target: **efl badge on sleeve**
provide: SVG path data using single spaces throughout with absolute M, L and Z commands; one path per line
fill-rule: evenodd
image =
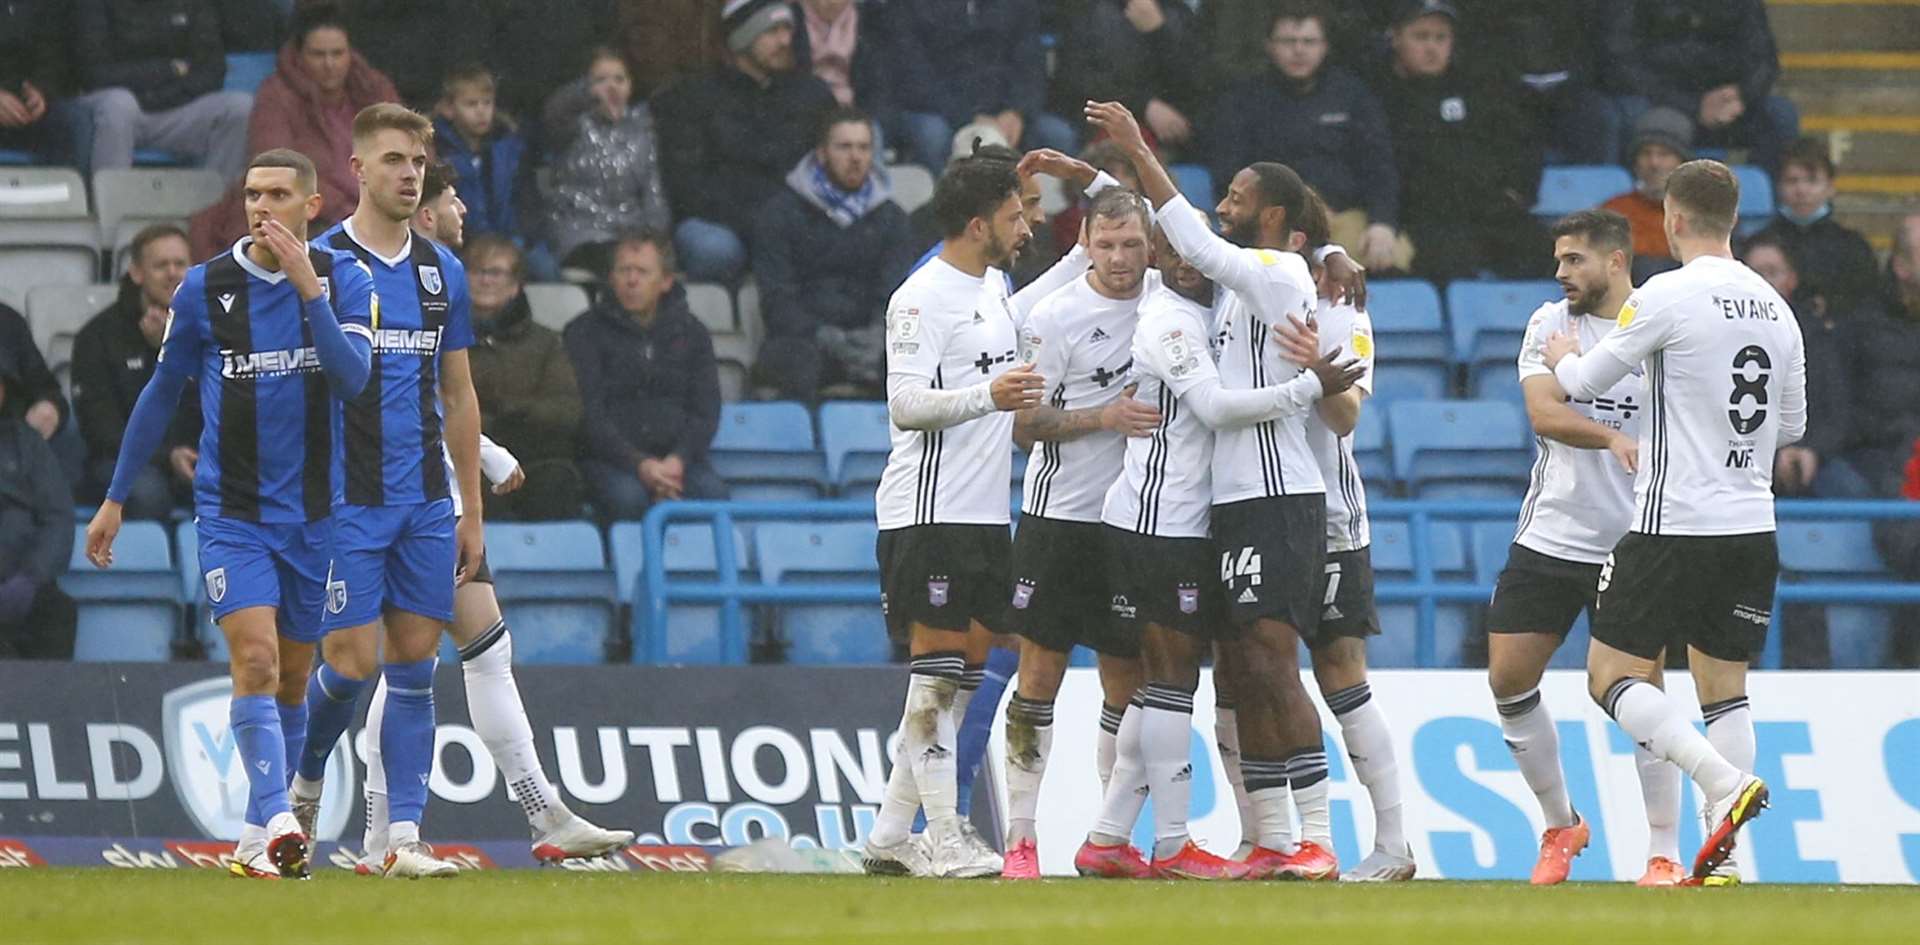
M 934 607 L 943 607 L 947 604 L 949 596 L 949 582 L 945 580 L 931 580 L 927 583 L 929 604 Z
M 418 275 L 421 285 L 429 295 L 438 295 L 442 292 L 443 284 L 440 271 L 437 266 L 419 266 Z

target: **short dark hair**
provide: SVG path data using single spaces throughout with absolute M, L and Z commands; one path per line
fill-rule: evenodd
M 1017 197 L 1021 187 L 1015 163 L 981 156 L 977 148 L 975 156 L 951 164 L 938 181 L 930 204 L 933 216 L 943 238 L 951 238 L 962 234 L 973 219 L 991 217 L 997 207 L 1009 197 Z
M 1297 218 L 1290 218 L 1290 225 L 1305 236 L 1307 249 L 1317 249 L 1331 242 L 1330 210 L 1321 194 L 1314 188 L 1308 185 L 1302 211 Z
M 1271 37 L 1274 26 L 1283 20 L 1295 21 L 1316 20 L 1324 33 L 1330 33 L 1332 28 L 1332 12 L 1330 6 L 1322 0 L 1282 0 L 1271 5 L 1272 12 L 1267 21 L 1267 27 L 1264 39 Z
M 309 196 L 317 191 L 317 172 L 314 164 L 306 155 L 288 148 L 276 148 L 259 153 L 249 164 L 247 170 L 259 168 L 288 168 L 295 172 L 296 182 Z
M 1288 226 L 1292 227 L 1305 211 L 1307 186 L 1296 172 L 1285 164 L 1264 161 L 1254 163 L 1248 167 L 1256 176 L 1259 187 L 1259 195 L 1265 207 L 1280 207 L 1286 210 Z
M 819 123 L 816 136 L 816 146 L 824 146 L 828 143 L 833 129 L 842 124 L 856 123 L 866 125 L 871 132 L 874 126 L 873 119 L 863 111 L 853 106 L 837 106 L 826 113 Z
M 525 257 L 520 247 L 507 238 L 494 234 L 485 234 L 468 239 L 461 253 L 462 260 L 469 271 L 476 269 L 482 261 L 495 255 L 508 255 L 511 259 L 510 269 L 516 282 L 525 282 L 527 274 Z
M 457 184 L 457 173 L 450 163 L 443 159 L 429 160 L 422 178 L 420 193 L 420 205 L 425 205 L 434 201 Z
M 1799 255 L 1789 243 L 1774 233 L 1763 230 L 1746 241 L 1739 254 L 1741 261 L 1746 261 L 1755 250 L 1770 248 L 1780 253 L 1790 268 L 1799 274 L 1801 267 Z
M 159 223 L 150 225 L 138 231 L 131 242 L 129 259 L 134 262 L 140 262 L 147 248 L 161 239 L 176 238 L 190 243 L 186 231 L 177 225 L 169 223 Z
M 1088 225 L 1090 229 L 1094 220 L 1123 220 L 1129 217 L 1137 218 L 1150 236 L 1152 215 L 1144 198 L 1130 190 L 1122 187 L 1107 187 L 1094 197 L 1087 212 Z
M 649 228 L 624 234 L 616 240 L 608 257 L 609 273 L 612 267 L 612 261 L 623 251 L 633 251 L 648 246 L 653 247 L 661 258 L 665 272 L 669 274 L 677 274 L 677 258 L 671 237 L 662 231 Z
M 1717 161 L 1702 159 L 1683 163 L 1671 173 L 1666 184 L 1666 195 L 1682 208 L 1699 228 L 1713 234 L 1730 234 L 1736 221 L 1739 198 L 1739 182 L 1729 167 Z
M 1573 212 L 1559 219 L 1551 228 L 1551 235 L 1554 240 L 1567 236 L 1579 237 L 1595 247 L 1607 252 L 1619 251 L 1624 253 L 1630 265 L 1633 258 L 1631 227 L 1627 218 L 1618 212 L 1603 208 L 1589 208 Z
M 337 3 L 321 1 L 299 3 L 291 20 L 289 36 L 294 49 L 303 49 L 312 32 L 322 29 L 335 29 L 347 34 L 351 43 L 351 36 L 345 15 Z
M 631 78 L 633 70 L 625 55 L 612 45 L 601 44 L 591 47 L 587 52 L 581 66 L 582 73 L 590 71 L 593 65 L 604 59 L 618 60 L 628 72 Z
M 1809 136 L 1804 136 L 1795 140 L 1784 150 L 1781 162 L 1782 171 L 1790 167 L 1798 166 L 1810 172 L 1817 172 L 1831 179 L 1837 175 L 1837 168 L 1826 143 L 1820 139 Z

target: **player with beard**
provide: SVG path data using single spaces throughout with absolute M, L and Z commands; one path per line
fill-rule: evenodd
M 998 875 L 1004 863 L 957 815 L 955 733 L 972 694 L 962 686 L 968 664 L 979 664 L 1006 609 L 1013 412 L 1040 405 L 1046 381 L 1018 358 L 1017 323 L 1002 268 L 1032 234 L 1021 207 L 1019 175 L 1007 162 L 971 159 L 954 163 L 941 178 L 931 204 L 946 241 L 939 257 L 911 275 L 889 301 L 887 321 L 888 397 L 893 447 L 876 492 L 882 606 L 891 632 L 907 635 L 911 662 L 898 754 L 862 861 L 868 873 L 962 878 Z M 909 833 L 917 809 L 924 807 L 928 826 L 925 846 Z
M 1337 878 L 1327 792 L 1328 766 L 1316 709 L 1299 677 L 1298 651 L 1301 641 L 1316 639 L 1321 609 L 1318 591 L 1326 559 L 1325 485 L 1306 437 L 1305 412 L 1216 433 L 1213 461 L 1213 534 L 1219 546 L 1220 575 L 1238 638 L 1228 645 L 1244 685 L 1235 687 L 1243 772 L 1260 838 L 1246 859 L 1253 877 Z M 1306 361 L 1291 359 L 1275 335 L 1291 316 L 1304 321 L 1316 307 L 1317 289 L 1305 261 L 1289 250 L 1291 233 L 1305 206 L 1305 186 L 1291 169 L 1275 163 L 1258 163 L 1238 172 L 1216 210 L 1225 240 L 1201 225 L 1142 136 L 1136 119 L 1122 104 L 1089 102 L 1088 120 L 1113 137 L 1131 157 L 1175 249 L 1221 287 L 1214 306 L 1221 382 L 1230 390 L 1256 389 L 1300 376 Z M 1293 846 L 1288 796 L 1300 813 L 1303 839 Z
M 1004 879 L 1040 878 L 1035 821 L 1039 795 L 1053 738 L 1053 705 L 1075 645 L 1086 645 L 1098 654 L 1098 669 L 1104 692 L 1102 717 L 1116 720 L 1140 683 L 1138 640 L 1119 631 L 1109 616 L 1109 590 L 1099 554 L 1101 502 L 1121 468 L 1125 438 L 1148 435 L 1161 420 L 1158 410 L 1131 397 L 1130 381 L 1135 310 L 1148 287 L 1148 210 L 1140 196 L 1116 187 L 1096 196 L 1087 220 L 1085 242 L 1092 270 L 1042 299 L 1020 331 L 1021 358 L 1049 381 L 1048 402 L 1015 414 L 1015 441 L 1033 453 L 1025 473 L 1022 516 L 1014 541 L 1012 598 L 1002 628 L 1022 637 L 1017 692 L 1007 708 L 1006 771 L 1009 806 Z

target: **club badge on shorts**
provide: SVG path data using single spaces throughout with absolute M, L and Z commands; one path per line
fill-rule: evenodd
M 329 613 L 337 615 L 343 612 L 348 600 L 348 589 L 345 581 L 330 581 L 327 586 L 327 609 Z
M 949 596 L 949 582 L 945 580 L 930 580 L 927 584 L 929 604 L 934 607 L 943 607 L 947 604 Z
M 1026 609 L 1029 605 L 1035 588 L 1031 582 L 1023 580 L 1016 583 L 1012 600 L 1012 607 L 1016 609 Z
M 1184 614 L 1193 614 L 1197 612 L 1198 604 L 1198 587 L 1182 586 L 1177 589 L 1179 611 Z
M 206 592 L 210 601 L 217 604 L 223 600 L 227 592 L 227 577 L 224 567 L 218 567 L 205 573 Z

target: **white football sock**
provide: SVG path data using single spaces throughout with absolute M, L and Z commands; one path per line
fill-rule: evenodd
M 1747 698 L 1743 696 L 1701 707 L 1706 721 L 1706 737 L 1720 755 L 1741 772 L 1751 773 L 1755 765 L 1757 746 L 1751 711 Z M 1731 854 L 1727 860 L 1736 871 L 1739 867 Z M 1743 829 L 1739 842 L 1745 840 Z
M 964 656 L 957 652 L 935 652 L 912 657 L 899 734 L 899 747 L 885 797 L 870 840 L 878 846 L 891 846 L 907 838 L 915 815 L 924 807 L 929 825 L 942 817 L 956 816 L 955 716 L 950 711 L 957 699 L 965 667 Z
M 377 792 L 369 786 L 365 795 L 365 813 L 366 825 L 363 835 L 362 854 L 372 867 L 378 868 L 390 846 L 388 832 L 388 811 L 387 796 L 383 788 Z
M 389 850 L 397 848 L 407 843 L 418 841 L 419 837 L 419 822 L 407 821 L 395 821 L 389 825 Z
M 1287 767 L 1290 795 L 1300 819 L 1300 841 L 1314 843 L 1327 850 L 1332 851 L 1328 789 L 1329 765 L 1324 749 L 1315 748 L 1299 751 L 1288 758 Z
M 1371 696 L 1368 684 L 1362 683 L 1325 697 L 1342 729 L 1343 740 L 1356 777 L 1368 790 L 1375 816 L 1375 848 L 1398 855 L 1407 849 L 1403 828 L 1401 788 L 1392 738 L 1383 710 Z
M 1117 750 L 1116 746 L 1119 726 L 1124 713 L 1124 708 L 1118 709 L 1103 703 L 1102 707 L 1098 733 L 1096 737 L 1096 766 L 1103 793 L 1110 781 Z
M 1157 860 L 1176 856 L 1189 840 L 1188 822 L 1192 775 L 1189 746 L 1191 735 L 1192 693 L 1150 682 L 1140 692 L 1144 704 L 1140 728 L 1140 740 L 1149 793 L 1154 799 L 1155 840 L 1153 854 Z
M 1242 772 L 1236 709 L 1216 705 L 1215 737 L 1222 765 L 1233 793 L 1238 810 L 1242 843 L 1258 844 L 1258 831 L 1252 809 L 1252 802 Z
M 1558 736 L 1554 723 L 1536 688 L 1519 695 L 1496 699 L 1504 739 L 1526 782 L 1537 797 L 1547 828 L 1571 827 L 1575 821 L 1560 761 Z
M 1663 857 L 1679 863 L 1678 828 L 1681 788 L 1680 772 L 1677 767 L 1636 745 L 1634 755 L 1649 830 L 1648 859 Z
M 891 846 L 909 837 L 915 816 L 919 809 L 919 794 L 912 775 L 911 766 L 905 762 L 903 730 L 900 748 L 895 751 L 890 760 L 892 765 L 883 802 L 877 815 L 870 839 L 876 846 Z
M 1291 791 L 1287 779 L 1287 762 L 1283 759 L 1266 759 L 1242 755 L 1242 769 L 1249 797 L 1256 844 L 1261 848 L 1280 853 L 1292 853 L 1296 848 L 1293 831 Z
M 1635 742 L 1649 749 L 1652 753 L 1673 763 L 1695 780 L 1709 804 L 1721 800 L 1737 791 L 1744 774 L 1715 751 L 1711 743 L 1688 722 L 1661 690 L 1642 680 L 1624 677 L 1609 687 L 1601 704 Z
M 571 812 L 545 777 L 535 747 L 534 736 L 512 670 L 512 639 L 503 618 L 460 653 L 471 724 L 486 746 L 536 835 L 543 835 L 559 828 L 571 818 Z
M 376 685 L 367 713 L 362 735 L 367 766 L 366 781 L 366 790 L 384 796 L 386 792 L 386 780 L 383 755 L 380 745 L 385 708 L 388 694 L 384 674 L 376 674 Z
M 1100 845 L 1109 846 L 1127 842 L 1148 794 L 1141 739 L 1142 709 L 1137 698 L 1124 711 L 1116 739 L 1115 765 L 1089 840 Z
M 1036 824 L 1038 801 L 1053 739 L 1053 703 L 1026 699 L 1016 694 L 1008 705 L 1005 727 L 1006 759 L 1006 784 L 1009 800 L 1007 842 L 1009 847 L 1022 840 L 1037 841 Z

